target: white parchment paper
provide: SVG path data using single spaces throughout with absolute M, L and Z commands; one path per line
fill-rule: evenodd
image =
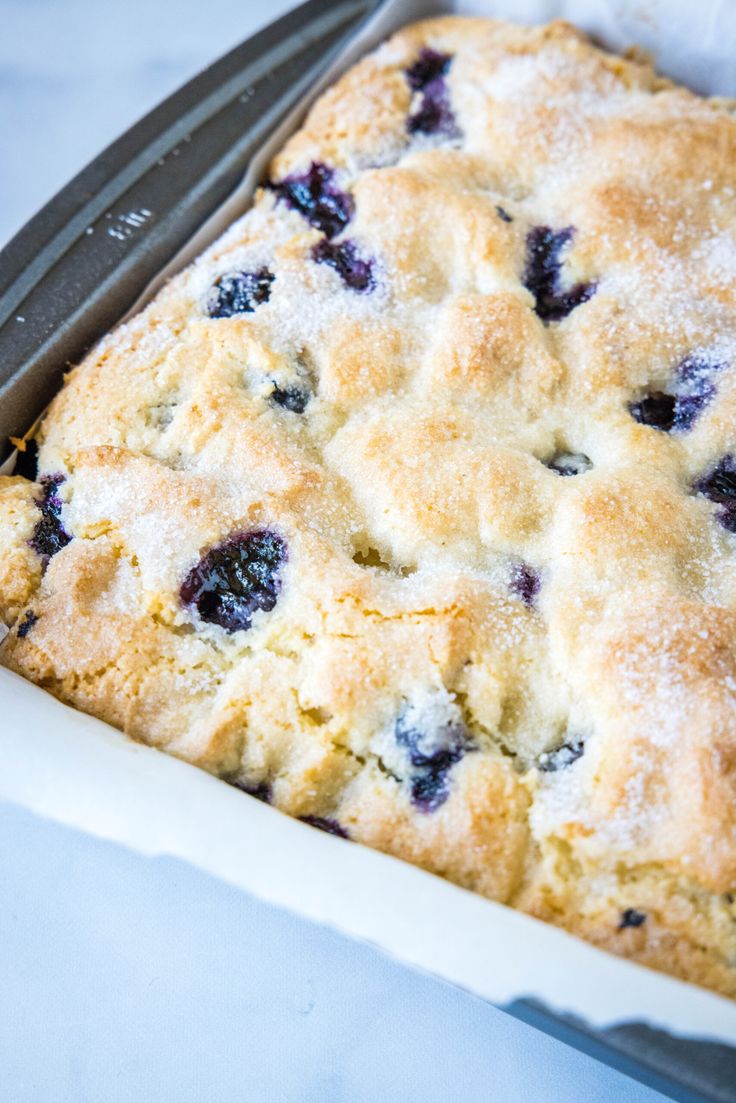
M 552 927 L 460 889 L 405 863 L 319 832 L 285 816 L 183 762 L 133 742 L 105 724 L 70 709 L 36 687 L 0 667 L 0 796 L 45 816 L 152 855 L 171 855 L 185 860 L 268 901 L 371 942 L 405 962 L 428 971 L 501 1005 L 529 995 L 558 1011 L 575 1014 L 597 1027 L 639 1021 L 691 1037 L 736 1044 L 736 1003 L 604 953 Z M 244 210 L 268 160 L 298 123 L 314 95 L 359 56 L 404 23 L 444 11 L 494 15 L 530 22 L 567 17 L 616 50 L 637 44 L 652 52 L 660 70 L 708 94 L 736 95 L 736 3 L 702 0 L 698 5 L 682 0 L 477 0 L 456 4 L 407 0 L 388 0 L 308 97 L 278 129 L 253 163 L 242 185 L 142 297 L 141 304 L 169 274 L 188 262 Z

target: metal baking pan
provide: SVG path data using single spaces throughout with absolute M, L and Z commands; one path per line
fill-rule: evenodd
M 59 388 L 64 371 L 130 310 L 138 297 L 236 187 L 265 137 L 289 114 L 361 25 L 382 6 L 382 0 L 310 0 L 240 45 L 176 92 L 102 153 L 46 205 L 0 253 L 0 442 L 5 457 L 11 450 L 9 436 L 23 436 Z M 503 1010 L 681 1103 L 734 1103 L 736 1099 L 736 1049 L 724 1045 L 684 1040 L 636 1022 L 598 1031 L 530 1000 L 516 1000 Z
M 380 6 L 380 0 L 309 0 L 223 57 L 165 101 L 96 158 L 23 227 L 0 254 L 0 440 L 7 451 L 7 437 L 23 435 L 59 388 L 65 368 L 74 363 L 129 310 L 142 291 L 230 194 L 242 178 L 256 149 L 296 104 L 360 24 Z

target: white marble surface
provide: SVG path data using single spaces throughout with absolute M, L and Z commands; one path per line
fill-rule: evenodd
M 278 1103 L 374 1103 L 378 1100 L 479 1103 L 651 1103 L 662 1098 L 460 992 L 400 967 L 370 949 L 276 911 L 173 861 L 152 862 L 4 806 L 0 806 L 0 1098 L 11 1103 L 215 1103 L 219 1100 Z M 183 0 L 0 0 L 0 244 L 10 237 L 64 182 L 127 126 L 198 69 L 291 5 L 283 0 L 258 4 L 235 0 L 207 4 Z
M 0 0 L 0 247 L 47 200 L 82 167 L 131 124 L 204 66 L 264 25 L 297 5 L 289 0 L 270 0 L 266 3 L 243 0 L 217 0 L 216 4 L 192 0 L 33 0 Z

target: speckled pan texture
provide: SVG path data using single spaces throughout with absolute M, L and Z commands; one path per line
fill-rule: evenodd
M 736 997 L 736 511 L 736 121 L 730 104 L 702 99 L 656 75 L 645 61 L 603 53 L 565 23 L 527 30 L 492 20 L 446 17 L 407 27 L 352 69 L 321 99 L 275 161 L 254 205 L 198 262 L 171 281 L 144 312 L 109 336 L 73 371 L 40 427 L 38 476 L 5 478 L 0 487 L 0 609 L 8 627 L 1 661 L 72 705 L 208 770 L 309 823 L 412 861 L 454 882 L 553 922 L 619 954 Z

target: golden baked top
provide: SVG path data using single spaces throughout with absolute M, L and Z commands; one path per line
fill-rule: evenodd
M 322 97 L 279 155 L 251 210 L 140 315 L 108 336 L 70 376 L 40 427 L 40 482 L 6 479 L 0 487 L 0 608 L 10 628 L 1 661 L 74 705 L 207 769 L 310 822 L 417 862 L 459 883 L 567 926 L 617 951 L 736 995 L 736 686 L 736 120 L 728 104 L 704 100 L 657 77 L 646 63 L 607 55 L 565 23 L 532 29 L 453 16 L 409 26 L 358 64 Z

